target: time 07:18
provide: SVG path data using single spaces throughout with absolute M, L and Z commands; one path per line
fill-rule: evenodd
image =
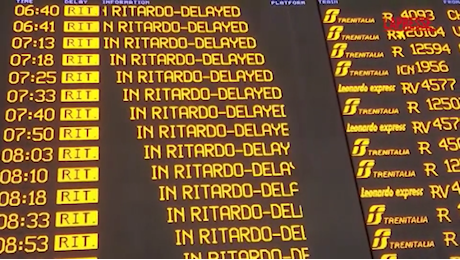
M 50 67 L 54 65 L 54 58 L 53 54 L 40 54 L 36 56 L 34 56 L 31 54 L 12 54 L 10 57 L 10 65 L 14 67 L 32 65 Z

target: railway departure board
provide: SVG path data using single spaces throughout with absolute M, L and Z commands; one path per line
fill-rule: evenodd
M 455 0 L 299 0 L 285 1 L 263 0 L 2 0 L 1 54 L 0 129 L 2 133 L 0 179 L 0 258 L 96 259 L 101 258 L 270 259 L 340 258 L 460 258 L 460 184 L 456 175 L 460 173 L 460 98 L 457 86 L 460 45 L 460 3 Z

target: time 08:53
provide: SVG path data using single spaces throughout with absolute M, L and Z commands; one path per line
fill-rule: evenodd
M 49 245 L 49 240 L 48 236 L 26 236 L 22 239 L 14 237 L 0 237 L 0 255 L 5 254 L 14 254 L 18 252 L 23 252 L 30 253 L 39 252 L 39 253 L 48 251 Z

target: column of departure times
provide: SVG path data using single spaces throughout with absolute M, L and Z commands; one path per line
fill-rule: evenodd
M 88 6 L 64 5 L 64 13 L 62 45 L 63 49 L 62 55 L 61 90 L 61 98 L 59 139 L 62 145 L 59 149 L 59 166 L 57 174 L 58 181 L 57 202 L 59 210 L 56 215 L 56 227 L 60 228 L 54 242 L 54 249 L 59 257 L 68 257 L 75 256 L 87 258 L 94 258 L 98 249 L 99 239 L 97 226 L 99 217 L 97 205 L 99 201 L 99 191 L 97 184 L 99 177 L 99 135 L 100 131 L 98 106 L 100 91 L 98 87 L 99 81 L 99 67 L 100 59 L 98 51 L 99 47 L 99 6 Z
M 12 26 L 11 51 L 9 58 L 8 82 L 3 83 L 9 87 L 6 96 L 6 109 L 3 114 L 3 119 L 6 123 L 3 133 L 3 143 L 1 151 L 0 194 L 0 258 L 37 258 L 51 251 L 53 238 L 50 233 L 53 227 L 53 221 L 54 215 L 52 197 L 54 183 L 53 176 L 54 147 L 52 145 L 56 128 L 50 125 L 55 119 L 55 111 L 51 106 L 56 100 L 56 90 L 49 86 L 56 82 L 56 73 L 52 69 L 54 65 L 54 57 L 50 52 L 54 47 L 55 22 L 51 19 L 59 15 L 59 8 L 55 6 L 40 6 L 17 4 L 14 9 L 14 19 L 12 23 L 4 26 Z

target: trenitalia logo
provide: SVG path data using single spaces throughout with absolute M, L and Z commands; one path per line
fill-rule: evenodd
M 357 171 L 356 176 L 356 178 L 361 179 L 365 179 L 370 177 L 372 172 L 372 169 L 375 165 L 375 160 L 363 160 L 359 162 Z
M 340 13 L 340 9 L 328 9 L 325 13 L 324 20 L 323 18 L 323 23 L 333 23 L 335 22 L 337 17 Z
M 357 139 L 356 139 L 353 145 L 352 152 L 352 156 L 356 157 L 360 156 L 364 156 L 367 150 L 367 148 L 370 144 L 370 139 L 368 138 L 359 138 Z
M 435 31 L 436 29 L 432 26 L 430 26 L 431 22 L 431 21 L 425 18 L 408 18 L 399 17 L 395 18 L 383 18 L 384 28 L 387 31 Z
M 302 0 L 271 0 L 270 2 L 272 6 L 293 6 L 306 5 L 306 1 Z
M 377 229 L 374 234 L 374 238 L 372 244 L 372 249 L 375 250 L 381 250 L 386 248 L 388 244 L 388 241 L 391 235 L 391 229 L 387 228 L 383 229 Z
M 381 223 L 383 215 L 386 209 L 386 205 L 380 204 L 382 205 L 372 205 L 369 209 L 368 215 L 366 223 L 368 225 L 377 225 Z
M 343 77 L 347 75 L 352 64 L 352 61 L 339 61 L 336 66 L 336 69 L 334 75 L 337 77 Z
M 346 48 L 347 50 L 348 44 L 346 43 L 337 43 L 335 44 L 334 44 L 332 49 L 330 57 L 335 59 L 342 58 L 344 55 Z
M 335 25 L 330 27 L 326 38 L 327 38 L 328 41 L 334 41 L 339 39 L 342 32 L 343 32 L 344 28 L 344 26 L 340 25 Z
M 354 115 L 357 111 L 357 109 L 360 103 L 361 99 L 359 98 L 350 98 L 345 101 L 345 102 L 343 110 L 343 115 Z

